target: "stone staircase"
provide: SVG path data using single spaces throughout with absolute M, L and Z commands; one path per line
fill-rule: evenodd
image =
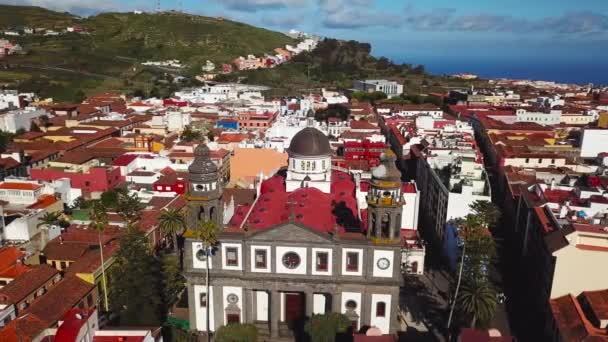
M 285 323 L 279 323 L 279 332 L 280 338 L 275 338 L 271 337 L 269 325 L 269 322 L 259 321 L 255 321 L 253 324 L 255 325 L 258 331 L 258 342 L 294 342 L 295 338 L 292 331 L 288 327 Z

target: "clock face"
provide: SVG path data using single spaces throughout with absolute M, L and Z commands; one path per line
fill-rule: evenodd
M 390 261 L 386 258 L 382 258 L 377 261 L 377 265 L 381 270 L 385 270 L 389 268 L 390 264 Z
M 237 303 L 239 299 L 237 295 L 235 294 L 229 294 L 227 297 L 227 299 L 228 303 L 232 304 L 236 304 Z

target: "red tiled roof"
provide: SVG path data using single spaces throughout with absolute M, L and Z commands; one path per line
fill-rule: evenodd
M 28 205 L 28 209 L 43 209 L 59 201 L 54 195 L 43 195 L 39 197 L 37 202 L 29 206 Z
M 350 209 L 355 217 L 357 212 L 357 202 L 355 196 L 355 185 L 350 175 L 337 171 L 332 174 L 331 193 L 327 194 L 315 188 L 301 188 L 289 193 L 286 192 L 284 180 L 281 176 L 275 176 L 263 182 L 261 186 L 261 194 L 247 220 L 247 228 L 257 230 L 263 230 L 285 222 L 293 215 L 294 221 L 321 232 L 333 232 L 337 223 L 333 211 L 335 205 L 344 202 L 346 208 Z M 231 221 L 231 226 L 240 226 L 244 219 L 247 211 L 240 205 Z M 342 230 L 353 227 L 341 227 Z
M 31 190 L 31 191 L 39 189 L 43 186 L 42 185 L 31 183 L 9 182 L 3 182 L 1 183 L 0 184 L 0 189 L 13 190 Z
M 59 273 L 59 271 L 47 265 L 38 265 L 40 266 L 33 267 L 32 270 L 23 274 L 5 286 L 0 291 L 0 303 L 7 304 L 14 304 L 22 300 L 36 290 Z
M 25 253 L 18 248 L 14 246 L 8 246 L 0 249 L 0 269 L 8 267 L 15 264 L 18 260 L 25 256 Z
M 59 327 L 55 335 L 55 341 L 67 341 L 65 342 L 77 341 L 78 335 L 81 329 L 96 309 L 92 308 L 90 309 L 72 309 L 67 312 L 62 319 L 63 323 Z
M 5 342 L 31 342 L 47 328 L 50 327 L 48 323 L 43 321 L 34 315 L 29 315 L 20 317 L 9 322 L 0 332 L 0 341 Z
M 34 302 L 24 313 L 29 313 L 39 317 L 42 321 L 46 322 L 50 325 L 54 324 L 65 315 L 66 312 L 73 308 L 90 292 L 95 288 L 95 285 L 84 281 L 76 276 L 68 274 L 64 279 L 54 286 L 44 295 Z
M 128 165 L 136 159 L 137 159 L 138 156 L 134 154 L 126 154 L 119 157 L 113 161 L 112 165 L 117 166 L 126 166 Z
M 22 275 L 23 274 L 32 270 L 31 268 L 21 263 L 17 263 L 17 264 L 11 266 L 7 268 L 2 269 L 0 272 L 0 278 L 10 278 L 14 279 Z
M 365 120 L 351 120 L 350 123 L 350 128 L 354 130 L 366 130 L 379 129 L 377 126 L 372 124 Z

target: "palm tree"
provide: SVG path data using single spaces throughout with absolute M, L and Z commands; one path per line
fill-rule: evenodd
M 475 328 L 478 322 L 488 323 L 494 315 L 497 304 L 497 294 L 495 290 L 487 281 L 479 280 L 473 280 L 475 281 L 463 283 L 461 290 L 456 300 L 460 312 L 465 315 L 471 317 L 471 328 Z
M 99 245 L 101 262 L 102 274 L 102 283 L 104 295 L 104 306 L 106 313 L 109 309 L 107 289 L 107 280 L 105 272 L 105 262 L 104 258 L 103 251 L 102 235 L 106 228 L 108 224 L 108 217 L 107 210 L 100 201 L 96 201 L 92 203 L 90 213 L 91 227 L 95 229 L 98 233 L 98 241 Z
M 167 236 L 171 236 L 173 240 L 174 251 L 177 251 L 178 247 L 177 244 L 178 233 L 182 232 L 186 224 L 185 219 L 180 210 L 176 209 L 165 209 L 161 214 L 159 218 L 159 226 L 162 232 Z
M 210 341 L 210 336 L 209 332 L 210 330 L 209 305 L 210 301 L 209 280 L 209 258 L 213 249 L 218 243 L 219 227 L 215 222 L 209 221 L 199 221 L 198 228 L 194 231 L 194 235 L 196 239 L 202 241 L 206 256 L 206 293 L 208 298 L 206 308 L 206 318 L 207 336 Z

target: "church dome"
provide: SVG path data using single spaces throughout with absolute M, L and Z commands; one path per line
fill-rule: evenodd
M 194 153 L 194 160 L 192 164 L 188 168 L 190 174 L 216 174 L 218 170 L 216 165 L 210 158 L 210 150 L 203 142 L 195 148 Z
M 372 179 L 374 180 L 386 182 L 401 182 L 401 172 L 397 168 L 395 164 L 396 157 L 391 150 L 381 154 L 380 158 L 381 164 L 377 167 L 372 170 Z
M 332 153 L 328 137 L 316 128 L 307 127 L 296 134 L 291 141 L 289 148 L 289 152 L 290 156 L 303 156 L 307 157 L 318 156 L 330 156 Z

